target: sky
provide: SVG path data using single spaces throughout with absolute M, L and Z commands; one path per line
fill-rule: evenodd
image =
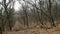
M 16 0 L 15 1 L 14 7 L 15 11 L 19 11 L 21 8 L 22 7 L 20 3 L 19 5 L 19 2 Z M 36 0 L 25 0 L 30 2 L 33 1 L 34 2 Z M 19 1 L 23 4 L 25 3 L 21 0 Z M 1 3 L 3 1 L 1 0 L 0 0 Z M 7 0 L 7 2 L 8 4 L 8 0 Z M 59 3 L 60 3 L 60 2 L 59 1 Z
M 15 12 L 16 11 L 20 11 L 18 10 L 22 7 L 21 6 L 18 2 L 17 0 L 14 5 Z
M 22 6 L 18 3 L 19 2 L 15 0 L 14 8 L 16 12 L 17 10 L 18 12 L 19 8 L 22 8 L 19 6 Z M 1 0 L 0 0 L 1 3 L 3 1 Z M 7 4 L 8 2 L 8 0 L 7 0 Z
M 15 11 L 19 11 L 21 9 L 22 5 L 20 4 L 19 3 L 17 0 L 13 0 L 15 1 L 14 7 Z M 30 2 L 33 1 L 34 3 L 34 0 L 25 0 Z M 24 4 L 24 1 L 20 0 L 21 3 Z M 1 0 L 0 0 L 1 3 L 3 1 Z M 7 4 L 8 2 L 8 0 L 7 0 Z

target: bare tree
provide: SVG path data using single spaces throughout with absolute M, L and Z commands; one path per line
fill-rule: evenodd
M 25 4 L 26 7 L 24 8 L 23 6 L 23 10 L 25 15 L 25 21 L 26 19 L 25 23 L 28 25 L 26 26 L 30 26 L 28 24 L 28 19 L 27 10 L 26 1 Z M 25 1 L 26 0 L 24 0 L 24 1 Z
M 9 23 L 10 31 L 11 29 L 11 23 L 10 25 L 11 21 L 11 18 L 13 14 L 14 10 L 13 12 L 13 8 L 12 10 L 10 6 L 9 10 L 8 7 L 9 6 L 12 1 L 13 3 L 13 0 L 9 0 L 9 3 L 6 3 L 6 0 L 3 0 L 4 9 L 5 9 L 4 13 L 5 19 L 4 18 L 5 22 L 5 26 L 8 22 Z
M 51 24 L 52 26 L 56 26 L 54 22 L 54 21 L 51 11 L 52 3 L 51 5 L 51 0 L 49 0 L 49 5 L 48 10 L 50 14 L 50 18 Z
M 2 34 L 3 23 L 1 22 L 3 22 L 2 17 L 2 9 L 0 9 L 0 34 Z
M 25 3 L 24 2 L 25 6 L 19 2 L 22 6 L 23 12 L 23 14 L 24 26 L 27 25 L 27 28 L 29 26 L 28 23 L 28 16 L 27 9 L 28 5 L 26 4 L 25 0 L 23 0 Z

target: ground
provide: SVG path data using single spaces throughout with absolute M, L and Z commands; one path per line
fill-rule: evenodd
M 5 34 L 60 34 L 60 24 L 55 27 L 49 29 L 45 28 L 36 27 L 32 28 L 28 28 L 20 30 L 14 31 L 15 30 L 11 31 L 6 31 L 2 33 Z M 47 26 L 48 26 L 48 25 L 47 24 Z

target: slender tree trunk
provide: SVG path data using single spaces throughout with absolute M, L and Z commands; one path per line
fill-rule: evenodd
M 28 21 L 28 16 L 27 11 L 27 7 L 25 7 L 25 12 L 26 20 L 27 28 L 29 26 Z M 26 1 L 24 0 L 25 2 L 25 6 L 27 6 Z
M 0 34 L 2 34 L 2 28 L 0 26 Z
M 25 16 L 23 16 L 24 26 L 25 28 Z
M 40 9 L 41 12 L 40 19 L 41 24 L 43 25 L 42 15 L 43 17 L 42 12 L 43 14 L 42 5 L 43 7 L 42 2 L 41 0 L 39 1 L 40 3 L 39 2 L 40 6 L 41 11 Z
M 51 1 L 52 0 L 49 0 L 49 5 L 48 10 L 49 8 L 50 18 L 51 24 L 52 26 L 56 26 L 54 22 L 54 21 L 51 11 L 51 6 L 52 8 L 51 4 L 52 6 Z
M 9 26 L 11 32 L 12 30 L 12 25 L 10 19 L 9 21 Z
M 39 12 L 37 11 L 38 16 L 39 20 L 38 25 L 41 20 Z
M 57 1 L 56 3 L 56 13 L 55 11 L 56 21 L 57 19 Z
M 0 34 L 2 34 L 2 30 L 3 26 L 1 25 L 3 25 L 2 21 L 3 23 L 2 16 L 2 10 L 0 10 Z
M 25 18 L 27 26 L 28 27 L 29 26 L 28 23 L 28 16 L 26 11 L 25 10 L 26 20 Z

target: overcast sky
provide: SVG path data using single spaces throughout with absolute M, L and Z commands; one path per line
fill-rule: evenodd
M 14 6 L 16 11 L 20 10 L 18 9 L 22 7 L 21 6 L 18 2 L 17 0 L 16 0 L 15 5 L 16 6 Z M 33 2 L 36 0 L 27 0 L 25 1 Z M 21 0 L 19 1 L 23 4 L 25 3 Z M 56 2 L 60 4 L 60 1 L 58 0 L 59 1 L 55 0 L 58 1 Z M 38 1 L 39 0 L 37 0 L 37 1 Z M 44 1 L 45 1 L 46 0 L 44 0 Z
M 21 4 L 18 4 L 20 3 L 16 0 L 15 1 L 14 7 L 15 11 L 19 11 L 21 7 Z M 26 1 L 32 2 L 33 1 L 34 2 L 36 0 L 28 0 Z M 20 0 L 21 3 L 23 4 L 24 4 L 24 1 Z M 1 3 L 3 1 L 1 0 L 0 0 Z M 60 3 L 59 0 L 58 2 Z M 8 3 L 8 0 L 7 1 Z
M 14 0 L 15 2 L 14 7 L 15 11 L 19 11 L 22 6 L 23 5 L 19 4 L 20 3 L 16 0 Z M 32 3 L 36 0 L 25 0 L 31 2 Z M 22 0 L 18 0 L 23 4 L 24 4 L 24 1 Z M 3 1 L 1 0 L 0 0 L 1 3 Z M 7 4 L 8 2 L 8 0 L 7 0 Z

